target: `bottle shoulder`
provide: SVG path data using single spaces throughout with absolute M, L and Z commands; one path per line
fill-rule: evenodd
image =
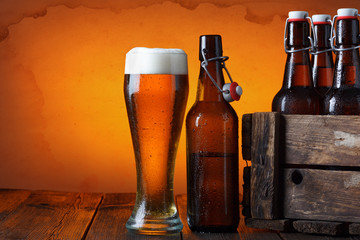
M 279 92 L 275 95 L 274 99 L 283 98 L 297 98 L 301 99 L 307 97 L 317 99 L 320 97 L 318 93 L 314 87 L 292 87 L 290 88 L 281 88 Z
M 360 88 L 357 88 L 352 86 L 348 86 L 344 85 L 339 88 L 331 88 L 325 96 L 325 99 L 334 98 L 341 100 L 341 99 L 348 98 L 356 98 L 360 97 Z M 360 99 L 359 100 L 360 102 Z
M 209 119 L 227 121 L 232 119 L 237 122 L 238 121 L 238 117 L 235 111 L 229 103 L 225 102 L 221 102 L 201 101 L 196 101 L 190 109 L 187 115 L 186 120 L 187 122 L 192 121 L 209 118 Z
M 324 114 L 345 115 L 360 115 L 360 88 L 355 88 L 347 87 L 349 88 L 344 88 L 332 89 L 325 95 L 324 100 Z
M 286 89 L 281 89 L 275 96 L 272 103 L 272 111 L 274 111 L 289 114 L 318 114 L 320 109 L 320 96 L 314 88 L 304 88 L 300 89 L 298 87 L 294 88 Z

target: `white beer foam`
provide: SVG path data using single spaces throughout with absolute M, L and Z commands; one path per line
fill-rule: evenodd
M 152 48 L 137 47 L 130 50 L 126 55 L 125 70 L 125 74 L 173 74 L 175 75 L 188 74 L 187 57 L 186 53 L 181 49 L 174 49 Z

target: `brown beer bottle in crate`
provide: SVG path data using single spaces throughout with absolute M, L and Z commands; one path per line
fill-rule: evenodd
M 313 41 L 309 34 L 310 27 L 308 20 L 308 13 L 304 11 L 291 11 L 285 25 L 284 45 L 287 56 L 282 88 L 280 90 L 275 96 L 272 103 L 272 111 L 288 114 L 310 114 L 314 115 L 319 114 L 320 106 L 320 97 L 313 85 L 312 72 L 310 62 L 309 50 L 313 48 Z
M 335 46 L 332 47 L 336 54 L 335 67 L 333 85 L 332 87 L 326 95 L 324 101 L 324 114 L 339 115 L 360 115 L 360 68 L 359 45 L 360 41 L 359 34 L 359 30 L 358 9 L 347 8 L 345 9 L 338 9 L 337 15 L 334 18 L 332 26 L 334 35 L 331 41 L 331 45 L 335 39 Z
M 315 46 L 315 52 L 311 52 L 312 56 L 311 60 L 313 68 L 312 70 L 313 74 L 313 79 L 315 88 L 323 99 L 324 95 L 332 88 L 333 80 L 333 71 L 334 65 L 333 61 L 332 50 L 330 42 L 331 24 L 331 16 L 326 14 L 317 14 L 312 16 L 312 18 L 314 25 L 314 39 L 316 39 Z

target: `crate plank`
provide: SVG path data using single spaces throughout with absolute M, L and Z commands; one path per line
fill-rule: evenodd
M 243 198 L 241 203 L 243 208 L 242 210 L 242 214 L 247 217 L 251 217 L 250 198 L 251 189 L 250 188 L 251 169 L 251 167 L 247 166 L 249 167 L 244 167 L 243 172 Z
M 293 223 L 293 220 L 287 219 L 275 219 L 271 220 L 263 219 L 245 218 L 245 224 L 246 226 L 251 228 L 266 229 L 277 231 L 288 232 L 293 232 L 294 230 L 292 223 Z
M 345 224 L 338 222 L 319 221 L 315 221 L 297 220 L 299 221 L 294 221 L 293 224 L 294 227 L 298 232 L 316 234 L 321 234 L 330 235 L 334 236 L 347 234 L 347 227 Z
M 281 120 L 281 130 L 284 137 L 284 144 L 282 148 L 284 151 L 281 160 L 286 164 L 326 165 L 335 166 L 348 166 L 359 167 L 360 153 L 360 118 L 357 116 L 337 116 L 291 115 L 282 115 Z
M 101 199 L 101 194 L 83 193 L 70 193 L 46 191 L 34 191 L 27 199 L 0 224 L 0 239 L 46 239 L 50 238 L 59 239 L 81 239 L 87 230 L 95 212 L 97 206 Z
M 353 223 L 349 225 L 349 234 L 354 235 L 360 235 L 360 224 L 358 223 Z
M 360 222 L 360 172 L 354 171 L 339 171 L 329 170 L 307 169 L 296 169 L 290 168 L 284 170 L 284 218 L 301 219 L 352 222 Z
M 134 206 L 135 200 L 135 194 L 131 193 L 110 193 L 105 195 L 103 201 L 100 206 L 95 217 L 90 229 L 87 235 L 86 240 L 90 240 L 99 239 L 103 240 L 110 239 L 144 239 L 142 240 L 150 239 L 154 240 L 161 239 L 167 239 L 171 240 L 180 239 L 180 234 L 176 234 L 168 236 L 152 236 L 140 235 L 128 232 L 125 225 L 131 214 Z
M 245 226 L 244 217 L 240 214 L 240 220 L 237 233 L 206 233 L 192 232 L 188 226 L 187 221 L 187 212 L 186 208 L 187 204 L 187 199 L 186 195 L 178 195 L 176 198 L 177 207 L 179 212 L 179 215 L 184 225 L 182 233 L 182 240 L 190 240 L 194 239 L 199 240 L 215 240 L 219 239 L 230 240 L 246 239 L 251 240 L 281 240 L 277 233 L 256 229 L 249 228 Z
M 0 192 L 0 222 L 3 220 L 13 211 L 24 201 L 27 199 L 30 194 L 30 191 L 22 190 L 5 189 L 1 189 Z
M 242 118 L 242 155 L 244 160 L 251 160 L 251 150 L 252 132 L 252 114 L 244 114 Z
M 279 132 L 280 113 L 254 113 L 252 116 L 252 135 L 251 158 L 252 162 L 251 167 L 251 215 L 253 218 L 266 219 L 275 219 L 279 216 L 278 209 L 278 174 L 279 169 L 278 156 Z

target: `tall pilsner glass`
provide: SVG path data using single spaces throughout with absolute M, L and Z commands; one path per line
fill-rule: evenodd
M 127 110 L 135 155 L 137 178 L 137 187 L 136 202 L 132 214 L 126 224 L 127 230 L 141 234 L 162 235 L 180 232 L 183 226 L 181 222 L 174 203 L 173 186 L 175 160 L 188 94 L 188 81 L 187 54 L 182 49 L 134 48 L 127 53 L 126 57 L 124 90 Z

